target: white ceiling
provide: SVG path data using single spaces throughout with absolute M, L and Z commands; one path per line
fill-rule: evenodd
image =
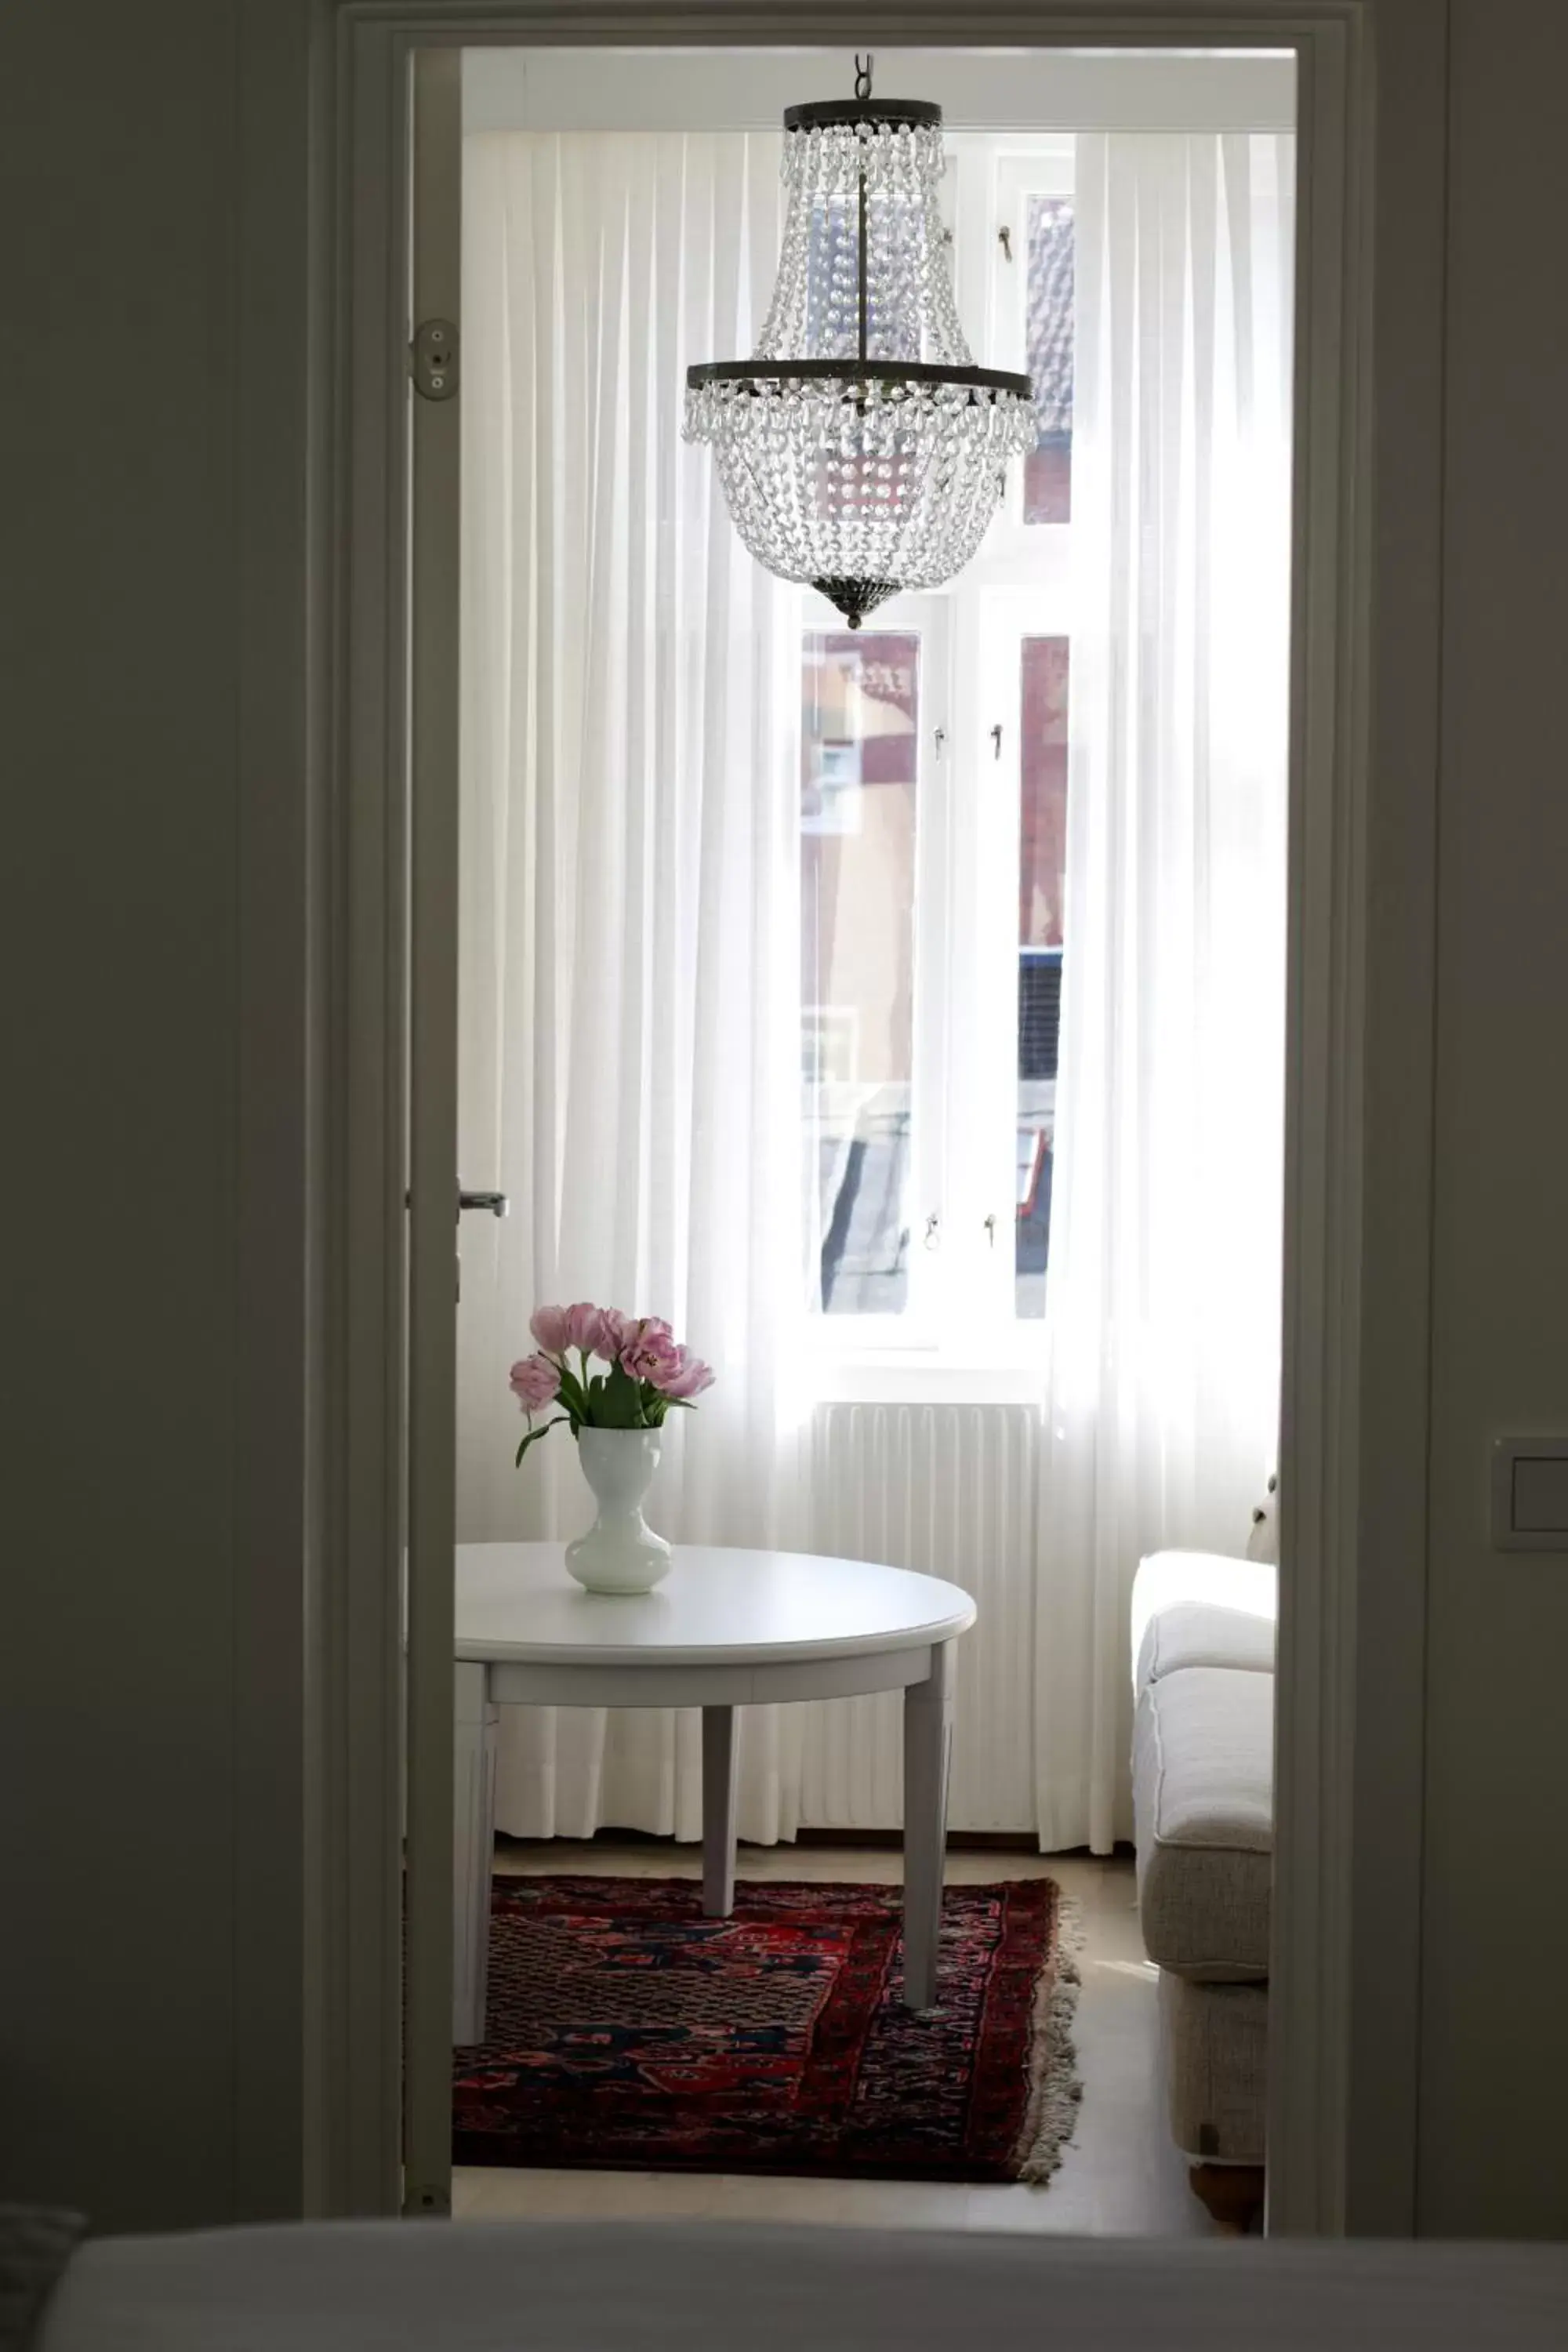
M 994 131 L 1184 130 L 1289 131 L 1295 121 L 1295 59 L 1290 53 L 907 49 L 877 53 L 874 88 L 879 96 L 931 99 L 942 105 L 949 128 Z M 464 55 L 464 121 L 466 130 L 613 131 L 778 129 L 786 104 L 851 94 L 854 67 L 852 51 L 555 48 L 468 48 Z

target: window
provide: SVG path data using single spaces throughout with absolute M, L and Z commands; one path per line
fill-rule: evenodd
M 1016 1313 L 1021 1318 L 1043 1317 L 1048 1244 L 1064 930 L 1069 645 L 1066 636 L 1027 636 L 1021 646 L 1019 748 L 1020 772 L 1017 1048 L 1017 1110 L 1018 1181 L 1015 1244 Z
M 960 309 L 979 349 L 1033 374 L 1042 431 L 975 562 L 944 591 L 889 601 L 863 633 L 848 633 L 828 605 L 803 591 L 800 643 L 800 1013 L 805 1297 L 818 1346 L 847 1359 L 894 1350 L 898 1361 L 981 1370 L 1028 1358 L 1046 1309 L 1059 1017 L 1067 920 L 1064 902 L 1070 667 L 1073 233 L 1070 140 L 952 138 L 949 191 Z
M 1008 141 L 953 138 L 949 193 L 961 312 L 998 363 L 1026 364 L 1036 383 L 1042 439 L 1016 475 L 979 558 L 945 591 L 884 605 L 873 628 L 850 634 L 816 597 L 804 596 L 801 638 L 800 1002 L 806 1298 L 817 1333 L 841 1351 L 891 1347 L 931 1360 L 980 1365 L 1013 1360 L 1046 1312 L 1063 958 L 1070 656 L 1073 247 L 1071 140 Z
M 1026 240 L 1026 366 L 1034 383 L 1039 427 L 1037 446 L 1025 460 L 1022 486 L 1025 525 L 1064 524 L 1069 521 L 1073 380 L 1074 223 L 1071 196 L 1059 194 L 1025 195 Z
M 801 976 L 806 1205 L 813 1303 L 828 1314 L 900 1314 L 907 1301 L 909 1242 L 906 1222 L 914 1043 L 913 979 L 921 644 L 919 633 L 805 633 L 802 660 Z

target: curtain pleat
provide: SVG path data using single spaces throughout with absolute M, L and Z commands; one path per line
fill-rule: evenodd
M 1037 1831 L 1047 1850 L 1085 1843 L 1100 1853 L 1131 1833 L 1127 1601 L 1140 1556 L 1167 1544 L 1235 1552 L 1278 1447 L 1285 976 L 1290 372 L 1288 208 L 1294 142 L 1273 135 L 1088 135 L 1078 141 L 1078 241 L 1073 526 L 1079 593 L 1074 616 L 1065 959 L 1050 1265 L 1036 1651 Z
M 465 141 L 465 478 L 461 1150 L 464 1170 L 501 1170 L 520 1213 L 484 1237 L 467 1231 L 459 1337 L 459 1539 L 575 1533 L 584 1506 L 570 1449 L 555 1439 L 512 1471 L 517 1426 L 505 1377 L 541 1300 L 586 1297 L 668 1317 L 719 1370 L 694 1442 L 673 1415 L 656 1494 L 658 1522 L 689 1540 L 787 1541 L 797 1531 L 793 1426 L 779 1376 L 779 1300 L 798 1260 L 798 1108 L 790 1093 L 799 1021 L 791 992 L 796 736 L 777 688 L 791 601 L 738 547 L 705 453 L 679 440 L 684 368 L 693 352 L 749 350 L 783 226 L 778 139 L 744 136 L 477 134 Z M 498 1768 L 498 1821 L 515 1834 L 587 1834 L 603 1821 L 692 1838 L 700 1827 L 700 1732 L 691 1715 L 506 1710 Z M 799 1730 L 759 1708 L 744 1720 L 742 1833 L 769 1839 L 794 1833 Z

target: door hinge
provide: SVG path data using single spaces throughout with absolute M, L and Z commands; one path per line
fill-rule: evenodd
M 452 398 L 458 387 L 458 330 L 452 321 L 434 318 L 419 324 L 410 345 L 410 366 L 416 390 L 427 399 L 437 401 Z

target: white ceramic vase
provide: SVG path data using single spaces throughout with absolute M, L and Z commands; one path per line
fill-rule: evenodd
M 583 1427 L 576 1437 L 580 1465 L 598 1504 L 598 1516 L 589 1531 L 566 1546 L 565 1564 L 572 1576 L 592 1593 L 627 1595 L 647 1593 L 666 1576 L 671 1564 L 671 1546 L 647 1526 L 640 1507 L 658 1467 L 661 1443 L 658 1431 Z

